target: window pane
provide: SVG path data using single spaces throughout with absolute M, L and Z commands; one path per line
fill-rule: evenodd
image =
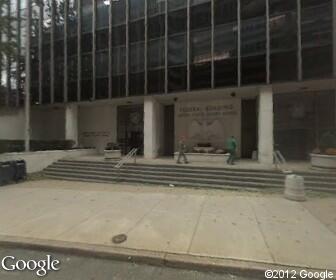
M 252 1 L 248 0 L 241 0 L 241 16 L 242 20 L 241 27 L 241 57 L 242 84 L 251 84 L 266 83 L 266 20 L 265 16 L 266 12 L 266 4 L 265 0 L 256 0 Z
M 187 62 L 187 49 L 186 51 L 187 45 L 187 39 L 186 34 L 181 34 L 183 35 L 173 36 L 169 36 L 168 41 L 168 64 L 169 66 L 178 65 L 185 65 Z
M 129 0 L 129 6 L 130 16 L 130 20 L 139 19 L 139 18 L 143 18 L 144 16 L 145 0 Z
M 237 0 L 214 0 L 215 10 L 215 25 L 223 24 L 225 23 L 236 22 L 237 20 Z
M 107 28 L 109 25 L 109 7 L 111 6 L 105 4 L 106 1 L 104 0 L 97 0 L 97 29 L 103 28 Z
M 165 65 L 165 51 L 164 38 L 161 38 L 161 39 L 149 41 L 148 46 L 148 68 L 154 68 L 161 67 Z
M 47 104 L 51 102 L 50 93 L 50 50 L 51 28 L 51 0 L 44 0 L 43 3 L 44 4 L 43 9 L 43 46 L 42 48 L 43 62 L 42 66 L 43 70 L 43 75 L 42 86 L 43 90 L 42 97 L 42 102 L 43 104 Z
M 92 4 L 92 0 L 82 0 L 82 33 L 92 32 L 92 15 L 93 9 Z
M 269 4 L 270 6 L 270 20 L 269 24 L 270 28 L 270 75 L 271 81 L 276 81 L 297 80 L 297 14 L 295 1 L 289 0 L 270 0 Z
M 187 87 L 187 67 L 185 66 L 181 66 L 183 67 L 170 67 L 168 70 L 168 91 L 171 92 L 181 91 L 185 91 Z
M 97 77 L 108 77 L 108 63 L 109 61 L 108 56 L 108 52 L 106 51 L 102 52 L 97 52 L 96 57 L 96 73 Z
M 168 15 L 168 33 L 171 34 L 179 33 L 183 33 L 187 31 L 187 10 L 185 9 L 181 10 L 179 10 L 174 12 L 170 12 Z
M 129 28 L 129 39 L 131 43 L 134 42 L 144 41 L 145 29 L 144 24 L 144 20 L 138 20 L 140 21 L 132 22 L 130 23 Z
M 96 46 L 97 50 L 99 50 L 108 49 L 109 43 L 109 33 L 108 29 L 103 29 L 105 30 L 100 30 L 96 32 Z
M 118 25 L 126 22 L 126 0 L 120 0 L 118 1 L 112 1 L 112 24 L 114 25 Z
M 330 77 L 332 74 L 332 2 L 327 0 L 316 1 L 310 0 L 308 1 L 301 1 L 302 5 L 302 13 L 301 17 L 302 21 L 302 54 L 303 74 L 303 78 L 307 79 L 312 78 Z
M 163 13 L 165 12 L 165 1 L 149 0 L 147 0 L 148 10 L 148 16 L 150 16 Z
M 165 35 L 165 16 L 163 15 L 157 15 L 159 16 L 151 17 L 148 20 L 148 38 L 151 39 L 161 37 Z
M 210 0 L 205 0 L 201 1 L 197 0 L 191 0 L 190 17 L 190 29 L 192 30 L 202 28 L 210 27 L 211 25 L 211 4 Z
M 156 70 L 152 70 L 148 71 L 148 92 L 149 94 L 158 93 L 163 93 L 165 90 L 165 70 L 163 69 L 160 69 Z

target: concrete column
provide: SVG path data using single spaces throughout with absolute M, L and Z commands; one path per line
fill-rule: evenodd
M 144 103 L 144 157 L 149 159 L 153 159 L 158 157 L 163 149 L 163 142 L 164 120 L 164 115 L 163 106 L 159 103 L 152 97 L 146 97 Z
M 74 141 L 76 146 L 78 145 L 78 105 L 72 104 L 70 104 L 66 106 L 65 113 L 65 139 L 68 140 L 72 140 Z
M 273 164 L 273 149 L 274 144 L 273 133 L 273 114 L 274 116 L 273 107 L 273 92 L 272 87 L 261 87 L 259 94 L 259 105 L 258 128 L 258 158 L 260 163 L 270 165 L 268 164 Z

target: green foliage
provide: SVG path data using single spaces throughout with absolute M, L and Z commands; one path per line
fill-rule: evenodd
M 329 130 L 322 134 L 321 138 L 320 139 L 319 147 L 322 152 L 324 152 L 328 149 L 332 148 L 336 148 L 336 131 L 334 130 Z

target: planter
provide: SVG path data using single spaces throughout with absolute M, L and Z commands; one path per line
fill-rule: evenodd
M 311 154 L 311 164 L 313 168 L 323 169 L 325 170 L 336 171 L 336 156 L 330 155 L 315 154 Z
M 104 157 L 106 160 L 113 159 L 120 159 L 121 157 L 121 150 L 104 150 Z
M 186 157 L 187 157 L 188 161 L 193 162 L 202 162 L 221 163 L 225 164 L 229 156 L 228 154 L 221 154 L 203 153 L 185 153 Z M 179 153 L 180 152 L 175 152 L 174 156 L 175 160 L 176 161 L 178 157 Z

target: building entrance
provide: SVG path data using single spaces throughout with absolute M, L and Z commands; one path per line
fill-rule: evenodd
M 143 105 L 135 105 L 133 106 L 122 106 L 118 107 L 117 118 L 118 122 L 117 129 L 117 135 L 118 143 L 121 145 L 122 153 L 126 154 L 134 148 L 138 148 L 138 154 L 143 155 L 144 140 L 143 142 L 144 136 L 144 122 Z

